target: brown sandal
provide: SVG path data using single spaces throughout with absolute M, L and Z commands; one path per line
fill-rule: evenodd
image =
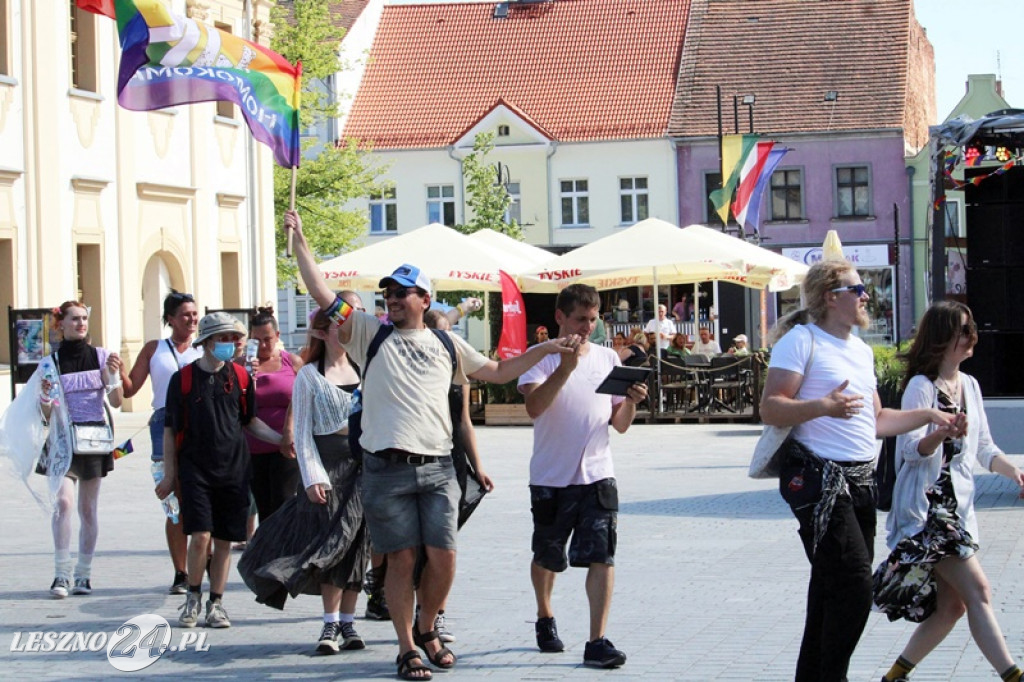
M 457 661 L 456 655 L 448 648 L 442 645 L 440 649 L 432 656 L 424 644 L 431 641 L 439 640 L 439 634 L 436 629 L 423 634 L 419 633 L 417 624 L 414 622 L 413 631 L 413 637 L 414 641 L 423 651 L 432 664 L 439 668 L 447 670 L 453 668 Z M 450 655 L 451 661 L 446 663 L 441 660 Z
M 416 681 L 419 680 L 432 680 L 432 674 L 431 669 L 422 664 L 422 658 L 417 650 L 413 649 L 397 657 L 396 662 L 398 669 L 397 675 L 399 679 Z M 420 660 L 419 665 L 411 662 L 415 660 Z M 417 675 L 414 673 L 421 673 L 425 671 L 425 675 Z

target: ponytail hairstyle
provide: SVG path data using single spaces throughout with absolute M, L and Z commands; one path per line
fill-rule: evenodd
M 842 276 L 855 269 L 849 261 L 840 261 L 819 261 L 810 268 L 802 285 L 802 294 L 806 307 L 788 314 L 778 320 L 768 335 L 768 344 L 773 345 L 792 328 L 799 324 L 817 323 L 824 320 L 828 311 L 828 295 L 832 290 L 842 285 Z
M 976 325 L 970 308 L 964 304 L 957 301 L 944 300 L 935 303 L 927 309 L 918 325 L 918 329 L 911 346 L 904 356 L 906 363 L 906 373 L 902 384 L 904 389 L 913 376 L 920 374 L 934 381 L 938 375 L 939 367 L 946 350 L 953 344 L 965 337 L 972 347 L 978 340 Z M 967 324 L 962 321 L 966 314 Z
M 170 292 L 165 298 L 163 302 L 163 311 L 162 320 L 165 325 L 170 325 L 170 318 L 174 317 L 182 304 L 187 303 L 195 303 L 194 297 L 191 294 L 179 292 L 172 288 Z

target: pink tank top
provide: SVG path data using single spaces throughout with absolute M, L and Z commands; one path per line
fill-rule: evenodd
M 256 400 L 257 408 L 256 415 L 272 429 L 279 432 L 283 429 L 287 410 L 291 401 L 296 374 L 290 354 L 281 350 L 281 369 L 271 373 L 257 372 L 255 379 Z M 246 438 L 251 454 L 262 454 L 278 452 L 278 446 L 255 438 L 246 432 Z

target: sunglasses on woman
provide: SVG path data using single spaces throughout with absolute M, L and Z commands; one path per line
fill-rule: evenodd
M 852 285 L 842 286 L 829 290 L 834 293 L 848 291 L 854 293 L 858 298 L 861 297 L 867 293 L 867 287 L 863 284 L 856 284 Z

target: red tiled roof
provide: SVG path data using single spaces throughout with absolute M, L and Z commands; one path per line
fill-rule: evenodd
M 733 95 L 755 94 L 754 131 L 773 133 L 863 129 L 900 128 L 907 126 L 908 102 L 920 93 L 908 93 L 908 73 L 920 65 L 915 50 L 926 49 L 925 60 L 931 68 L 931 49 L 914 16 L 910 0 L 692 0 L 690 28 L 686 40 L 669 131 L 674 136 L 717 135 L 716 85 L 721 85 L 724 133 L 734 133 Z M 748 110 L 739 104 L 740 133 L 748 131 Z M 838 99 L 833 103 L 823 101 L 826 90 L 838 91 Z
M 493 18 L 495 3 L 463 3 L 385 6 L 362 82 L 351 109 L 343 135 L 372 141 L 377 148 L 435 147 L 448 145 L 502 99 L 560 141 L 661 137 L 667 130 L 689 0 L 556 0 L 538 5 L 518 6 L 513 3 L 506 19 Z

